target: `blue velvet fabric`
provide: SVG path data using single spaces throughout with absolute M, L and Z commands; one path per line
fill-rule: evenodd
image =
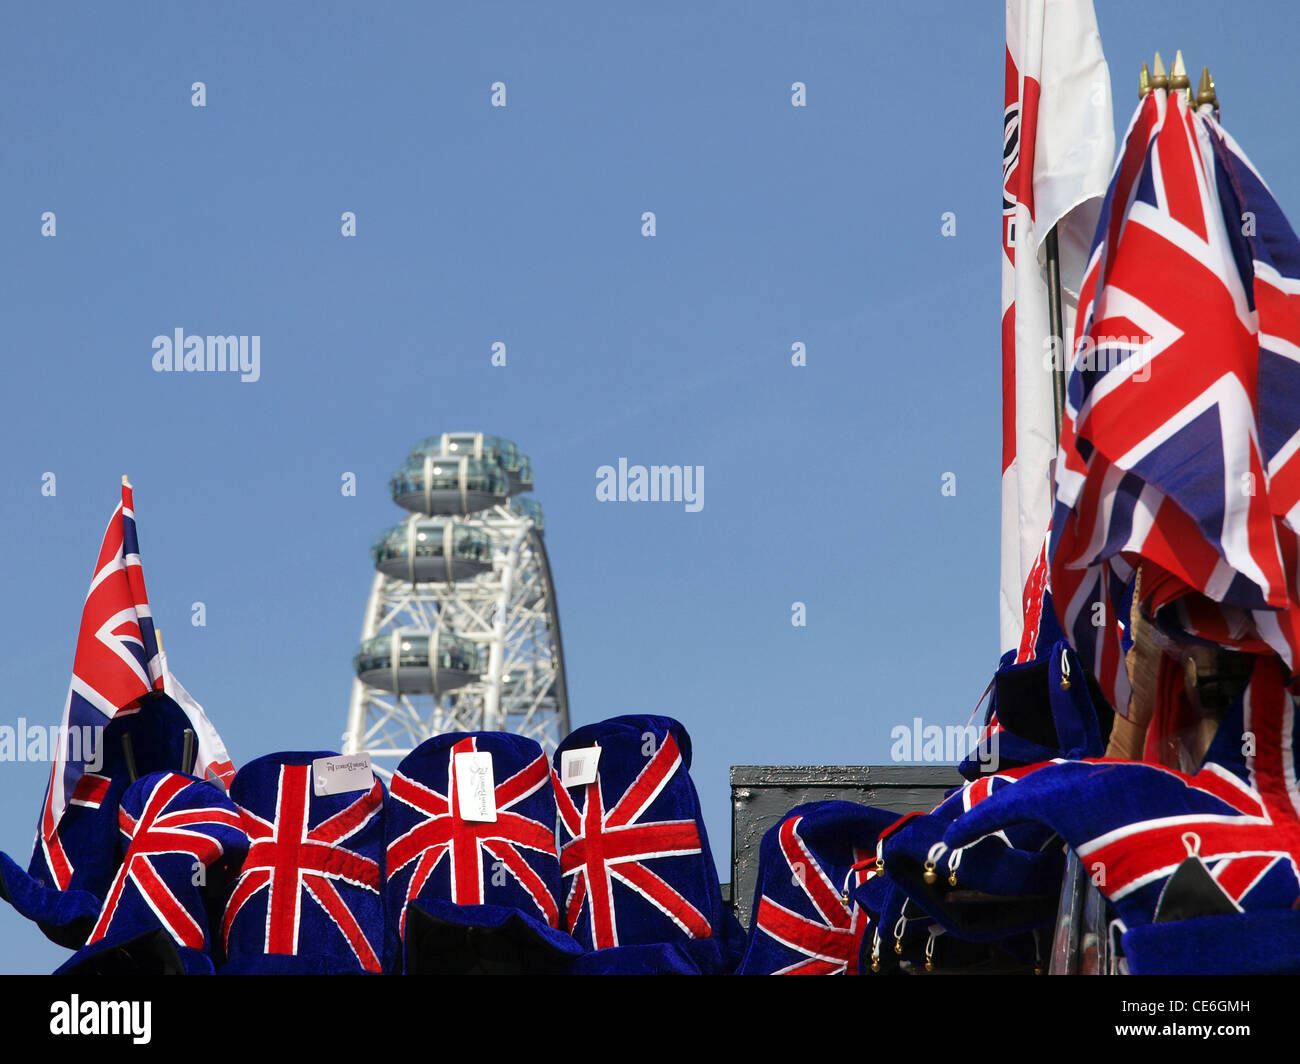
M 141 777 L 126 790 L 118 815 L 126 851 L 87 942 L 59 972 L 93 971 L 98 957 L 156 930 L 163 930 L 199 968 L 211 969 L 212 961 L 200 962 L 190 954 L 208 954 L 213 947 L 212 924 L 220 914 L 226 890 L 242 864 L 249 846 L 239 810 L 220 787 L 179 773 L 160 772 Z
M 58 825 L 57 836 L 72 870 L 65 888 L 60 890 L 41 843 L 38 816 L 37 837 L 26 873 L 8 855 L 0 854 L 0 894 L 24 916 L 34 921 L 53 942 L 75 950 L 83 944 L 118 869 L 123 850 L 119 843 L 118 808 L 131 780 L 125 749 L 129 743 L 137 775 L 188 768 L 182 765 L 185 730 L 192 725 L 182 709 L 166 693 L 154 692 L 141 699 L 139 709 L 120 713 L 105 725 L 97 747 L 103 762 L 88 769 L 104 783 L 95 796 L 69 803 Z M 85 776 L 83 786 L 94 781 Z
M 1000 790 L 1015 786 L 1014 779 L 1024 768 L 965 784 L 952 793 L 929 814 L 911 817 L 887 834 L 881 846 L 886 874 L 927 915 L 934 918 L 948 932 L 970 941 L 994 941 L 1022 932 L 1053 925 L 1065 859 L 1063 844 L 1049 828 L 1034 822 L 1009 826 L 1004 832 L 981 839 L 960 851 L 949 849 L 943 839 L 953 820 Z
M 1125 931 L 1121 942 L 1131 975 L 1237 975 L 1300 974 L 1300 913 L 1289 910 L 1263 910 L 1253 912 L 1201 917 L 1167 923 L 1142 925 Z
M 561 927 L 560 870 L 555 833 L 556 806 L 549 761 L 538 742 L 515 733 L 447 733 L 425 741 L 400 763 L 391 783 L 387 803 L 386 967 L 391 971 L 411 968 L 403 945 L 408 903 L 418 900 L 428 918 L 421 940 L 423 971 L 439 966 L 440 945 L 448 965 L 485 963 L 509 953 L 524 969 L 533 964 L 554 969 L 584 951 Z M 478 822 L 462 817 L 453 759 L 459 753 L 484 753 L 492 758 L 495 822 Z
M 1063 637 L 1045 646 L 1044 653 L 1030 661 L 1015 664 L 1012 652 L 1005 655 L 994 679 L 994 689 L 985 720 L 986 726 L 996 717 L 997 723 L 958 768 L 968 781 L 1001 769 L 1044 762 L 1058 757 L 1073 758 L 1100 757 L 1105 749 L 1101 716 L 1110 717 L 1110 709 L 1102 703 L 1099 715 L 1100 693 L 1094 689 L 1076 652 Z
M 765 833 L 760 846 L 758 869 L 747 948 L 737 974 L 861 974 L 864 954 L 874 924 L 852 892 L 874 875 L 876 845 L 881 832 L 898 819 L 894 813 L 846 801 L 829 800 L 797 806 Z
M 623 716 L 577 729 L 562 741 L 553 759 L 559 815 L 565 927 L 586 949 L 600 951 L 605 956 L 579 958 L 574 971 L 682 971 L 693 967 L 706 974 L 731 972 L 744 949 L 744 933 L 734 915 L 724 904 L 695 789 L 689 775 L 691 744 L 685 729 L 676 719 L 654 716 Z M 601 748 L 595 782 L 567 787 L 560 779 L 565 753 L 595 746 Z
M 319 758 L 343 759 L 331 751 L 273 753 L 250 762 L 237 772 L 230 794 L 241 810 L 250 840 L 249 853 L 226 903 L 221 932 L 227 958 L 223 972 L 377 973 L 381 971 L 384 934 L 384 787 L 376 776 L 368 788 L 318 796 L 310 767 Z

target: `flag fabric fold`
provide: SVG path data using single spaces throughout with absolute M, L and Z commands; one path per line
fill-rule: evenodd
M 1023 600 L 1052 512 L 1051 464 L 1056 446 L 1051 360 L 1063 358 L 1064 350 L 1051 348 L 1045 246 L 1049 233 L 1055 228 L 1059 252 L 1065 336 L 1074 320 L 1074 303 L 1110 172 L 1114 150 L 1109 73 L 1102 50 L 1092 0 L 1007 0 L 1004 109 L 1002 268 L 1002 356 L 1003 412 L 1000 637 L 1002 652 L 1019 647 L 1029 605 Z
M 1062 624 L 1116 710 L 1127 713 L 1129 681 L 1124 668 L 1123 624 L 1136 565 L 1163 585 L 1162 605 L 1193 593 L 1213 603 L 1199 635 L 1252 653 L 1267 647 L 1295 671 L 1297 546 L 1295 454 L 1300 447 L 1300 244 L 1254 169 L 1208 113 L 1193 112 L 1182 95 L 1152 91 L 1133 118 L 1107 197 L 1085 278 L 1068 382 L 1051 547 L 1051 585 Z

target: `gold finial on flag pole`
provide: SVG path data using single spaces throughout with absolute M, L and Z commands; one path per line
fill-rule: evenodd
M 129 485 L 129 476 L 123 473 L 122 478 L 122 485 Z
M 1170 88 L 1175 90 L 1187 88 L 1190 84 L 1181 50 L 1177 50 L 1175 60 L 1170 73 Z
M 1139 99 L 1144 99 L 1151 91 L 1151 77 L 1147 62 L 1142 62 L 1139 78 Z
M 1154 89 L 1168 89 L 1169 85 L 1169 79 L 1160 54 L 1157 50 L 1154 56 L 1153 72 L 1151 78 L 1151 87 Z
M 1170 73 L 1170 90 L 1185 93 L 1188 104 L 1192 104 L 1192 94 L 1190 88 L 1190 80 L 1186 70 L 1181 50 L 1177 50 L 1175 60 Z
M 1218 104 L 1216 89 L 1208 67 L 1204 65 L 1196 95 L 1196 104 L 1200 106 L 1209 103 L 1217 110 Z

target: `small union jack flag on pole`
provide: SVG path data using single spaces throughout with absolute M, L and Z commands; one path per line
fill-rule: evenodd
M 84 606 L 74 662 L 73 674 L 63 716 L 60 738 L 42 811 L 38 843 L 53 884 L 63 891 L 69 887 L 75 870 L 73 859 L 61 840 L 58 826 L 70 802 L 96 802 L 106 783 L 100 776 L 86 777 L 86 749 L 77 757 L 69 757 L 69 735 L 75 728 L 80 736 L 90 734 L 149 692 L 163 689 L 165 681 L 139 555 L 132 489 L 124 476 L 121 501 L 108 524 Z

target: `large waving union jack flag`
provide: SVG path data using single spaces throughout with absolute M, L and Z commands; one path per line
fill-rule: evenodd
M 1146 97 L 1133 119 L 1103 210 L 1081 296 L 1057 474 L 1057 505 L 1053 520 L 1051 583 L 1056 605 L 1076 647 L 1118 710 L 1127 708 L 1128 686 L 1117 619 L 1136 563 L 1156 567 L 1185 587 L 1249 617 L 1258 637 L 1295 669 L 1296 514 L 1300 493 L 1300 320 L 1300 244 L 1261 180 L 1205 108 L 1194 113 L 1181 94 L 1156 90 Z
M 312 759 L 323 754 L 269 755 L 249 763 L 237 774 L 231 793 L 241 811 L 250 841 L 249 851 L 227 903 L 221 927 L 222 942 L 231 958 L 274 954 L 336 958 L 370 972 L 381 971 L 379 951 L 383 930 L 382 905 L 382 831 L 383 787 L 377 777 L 368 789 L 336 795 L 316 796 L 313 789 Z
M 560 849 L 561 872 L 568 885 L 565 925 L 577 940 L 596 950 L 625 945 L 711 937 L 714 931 L 705 912 L 709 886 L 699 856 L 704 852 L 697 820 L 679 814 L 689 811 L 681 795 L 683 781 L 693 796 L 677 740 L 670 730 L 626 788 L 607 794 L 621 758 L 602 755 L 599 775 L 580 789 L 581 804 L 574 800 L 557 772 L 553 774 L 560 824 L 568 840 Z
M 415 821 L 390 840 L 387 850 L 387 865 L 390 884 L 410 875 L 399 897 L 389 896 L 400 903 L 399 929 L 404 932 L 407 906 L 424 892 L 440 869 L 447 879 L 435 893 L 458 905 L 483 905 L 488 900 L 528 907 L 552 929 L 559 926 L 558 883 L 549 884 L 542 874 L 546 869 L 533 866 L 537 855 L 550 855 L 552 876 L 557 855 L 549 764 L 540 746 L 536 744 L 534 758 L 494 788 L 495 821 L 465 820 L 460 809 L 455 763 L 456 755 L 478 753 L 481 747 L 512 741 L 519 745 L 519 737 L 480 737 L 470 734 L 448 745 L 445 736 L 430 740 L 439 761 L 437 781 L 414 778 L 426 760 L 421 749 L 412 754 L 393 776 L 390 789 L 394 818 Z M 490 886 L 515 884 L 513 890 L 485 889 L 485 875 Z M 534 817 L 549 812 L 549 824 Z M 528 803 L 539 795 L 543 802 Z M 389 834 L 401 829 L 395 824 Z

